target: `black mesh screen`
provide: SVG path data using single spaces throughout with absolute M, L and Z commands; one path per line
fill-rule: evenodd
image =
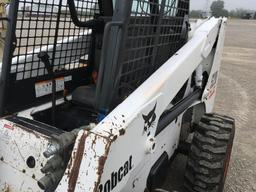
M 133 0 L 132 9 L 127 30 L 126 33 L 124 49 L 120 63 L 122 70 L 120 71 L 118 89 L 121 96 L 127 96 L 130 92 L 136 88 L 142 83 L 156 70 L 174 54 L 179 48 L 183 46 L 186 41 L 183 37 L 182 30 L 184 27 L 184 19 L 185 15 L 188 15 L 189 9 L 189 0 Z
M 20 0 L 16 27 L 16 32 L 17 44 L 13 56 L 11 72 L 12 74 L 16 74 L 16 80 L 20 80 L 39 77 L 47 74 L 44 64 L 39 61 L 37 54 L 41 51 L 46 51 L 49 55 L 51 59 L 51 64 L 54 65 L 54 71 L 69 71 L 74 69 L 87 67 L 91 40 L 91 30 L 89 29 L 75 27 L 71 19 L 70 14 L 66 0 Z M 95 14 L 99 12 L 98 7 L 98 0 L 76 0 L 75 3 L 81 21 L 89 20 L 93 18 Z

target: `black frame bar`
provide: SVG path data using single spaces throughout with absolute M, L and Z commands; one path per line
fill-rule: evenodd
M 201 89 L 197 89 L 192 93 L 187 96 L 178 103 L 172 107 L 172 108 L 167 111 L 164 112 L 160 118 L 158 124 L 157 129 L 155 134 L 156 136 L 160 133 L 171 123 L 181 114 L 187 110 L 194 102 L 201 98 L 202 94 L 202 90 Z
M 4 53 L 3 56 L 2 69 L 0 77 L 1 77 L 0 82 L 0 117 L 4 115 L 4 105 L 8 96 L 7 91 L 9 83 L 9 74 L 11 69 L 12 57 L 15 46 L 16 38 L 15 32 L 16 30 L 16 25 L 19 3 L 16 1 L 11 1 L 9 6 L 10 6 L 8 18 L 8 24 L 7 26 L 8 32 L 6 35 L 6 42 L 3 53 Z
M 113 15 L 114 9 L 113 4 L 113 0 L 99 0 L 99 3 L 100 15 L 108 17 L 112 17 Z

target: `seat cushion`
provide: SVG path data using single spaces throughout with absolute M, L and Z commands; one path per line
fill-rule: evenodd
M 79 87 L 73 91 L 72 96 L 72 98 L 73 102 L 90 107 L 94 108 L 95 106 L 95 102 L 96 86 L 94 85 L 90 85 L 92 86 L 83 86 Z

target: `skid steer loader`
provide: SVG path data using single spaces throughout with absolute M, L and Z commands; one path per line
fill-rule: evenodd
M 53 192 L 148 192 L 172 190 L 163 189 L 162 185 L 168 172 L 168 166 L 179 151 L 186 154 L 188 158 L 184 182 L 184 191 L 195 192 L 222 192 L 228 168 L 234 135 L 234 120 L 228 117 L 212 113 L 217 86 L 226 22 L 225 18 L 209 18 L 205 20 L 189 21 L 189 0 L 33 0 L 10 0 L 7 34 L 5 40 L 3 59 L 0 70 L 0 190 L 6 192 Z

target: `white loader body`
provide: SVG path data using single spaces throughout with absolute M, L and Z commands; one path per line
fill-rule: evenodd
M 202 75 L 200 71 L 208 71 L 209 78 L 201 98 L 194 102 L 191 107 L 200 104 L 204 106 L 206 114 L 212 112 L 215 98 L 225 32 L 226 19 L 211 18 L 200 23 L 191 23 L 190 40 L 172 57 L 159 69 L 97 125 L 89 130 L 81 130 L 78 135 L 66 170 L 56 190 L 60 192 L 66 191 L 71 192 L 143 192 L 146 188 L 148 176 L 152 167 L 165 151 L 170 159 L 179 145 L 183 115 L 185 111 L 178 115 L 175 120 L 156 135 L 159 120 L 161 115 L 172 106 L 171 102 L 187 80 L 191 83 L 192 72 L 197 71 L 199 86 Z M 24 124 L 13 122 L 7 118 L 0 119 L 0 191 L 28 192 L 42 191 L 37 184 L 38 180 L 44 176 L 40 169 L 48 162 L 43 153 L 51 142 L 51 133 L 43 133 Z M 29 111 L 38 110 L 43 106 L 38 106 L 24 112 L 19 112 L 18 116 L 30 118 Z M 142 116 L 147 116 L 150 112 L 155 116 L 149 126 Z M 34 157 L 35 165 L 28 168 L 30 157 Z M 187 85 L 185 97 L 193 91 Z

